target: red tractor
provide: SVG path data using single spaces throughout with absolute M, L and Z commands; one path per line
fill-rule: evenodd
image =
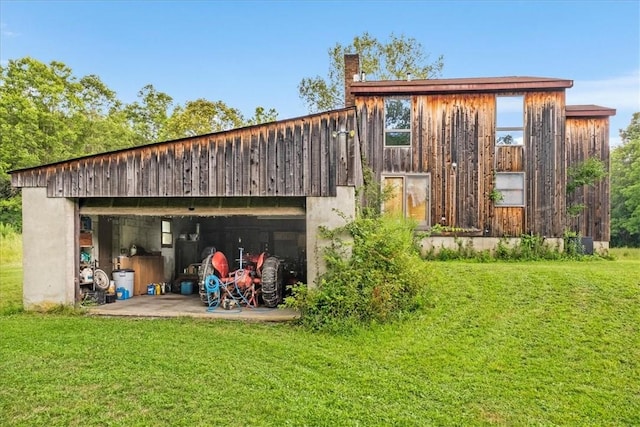
M 199 274 L 199 289 L 201 300 L 206 304 L 210 306 L 219 304 L 226 308 L 235 304 L 252 307 L 256 307 L 261 299 L 265 307 L 276 307 L 283 300 L 283 273 L 280 260 L 276 257 L 270 256 L 265 252 L 256 255 L 248 254 L 243 254 L 243 249 L 239 247 L 240 253 L 240 268 L 232 272 L 229 271 L 229 266 L 226 256 L 221 252 L 217 251 L 207 256 L 203 262 Z

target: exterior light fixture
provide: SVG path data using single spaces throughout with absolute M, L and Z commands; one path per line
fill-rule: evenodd
M 335 138 L 339 135 L 348 135 L 348 137 L 353 138 L 355 135 L 355 131 L 353 130 L 348 131 L 344 130 L 334 130 L 332 133 L 332 137 Z

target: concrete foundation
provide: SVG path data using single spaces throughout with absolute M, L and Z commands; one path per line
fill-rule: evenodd
M 75 303 L 75 290 L 78 274 L 75 270 L 76 251 L 75 226 L 76 221 L 74 201 L 66 198 L 46 198 L 46 188 L 22 188 L 23 225 L 23 303 L 25 309 L 61 304 L 70 305 Z
M 440 236 L 432 236 L 423 239 L 421 242 L 421 250 L 423 255 L 431 251 L 437 252 L 442 248 L 455 250 L 461 247 L 470 247 L 479 252 L 487 250 L 493 254 L 498 245 L 501 241 L 508 247 L 512 248 L 520 243 L 520 238 L 509 238 L 479 237 L 462 237 Z M 564 238 L 546 238 L 545 243 L 550 247 L 559 251 L 564 251 Z M 610 242 L 594 241 L 594 253 L 604 255 L 608 252 Z
M 307 254 L 307 283 L 311 286 L 317 285 L 316 281 L 319 276 L 326 271 L 326 266 L 322 256 L 323 249 L 330 243 L 319 235 L 319 227 L 322 226 L 330 229 L 342 226 L 346 223 L 345 218 L 355 218 L 356 206 L 355 187 L 337 187 L 337 197 L 308 197 L 306 201 L 306 230 L 307 236 L 306 240 Z

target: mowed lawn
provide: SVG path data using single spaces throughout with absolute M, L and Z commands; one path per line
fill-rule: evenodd
M 451 425 L 640 425 L 640 252 L 630 251 L 613 261 L 503 263 L 425 262 L 425 273 L 433 279 L 429 302 L 423 313 L 410 321 L 374 327 L 344 336 L 311 333 L 291 324 L 254 324 L 186 319 L 146 319 L 100 318 L 69 314 L 14 313 L 0 316 L 0 425 L 230 425 L 234 426 Z M 5 310 L 20 293 L 20 265 L 1 265 L 0 306 Z

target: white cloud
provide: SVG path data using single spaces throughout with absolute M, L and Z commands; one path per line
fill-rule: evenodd
M 4 23 L 0 23 L 0 34 L 4 37 L 8 37 L 10 38 L 17 37 L 21 34 L 8 29 L 8 26 Z
M 640 68 L 626 75 L 616 76 L 600 80 L 575 80 L 573 88 L 567 90 L 567 104 L 594 104 L 620 110 L 629 110 L 640 111 Z

